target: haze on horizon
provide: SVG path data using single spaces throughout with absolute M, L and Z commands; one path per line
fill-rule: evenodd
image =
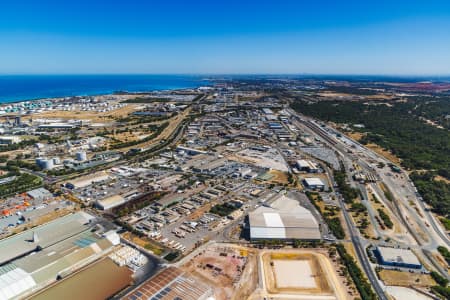
M 308 1 L 224 1 L 220 3 L 213 1 L 118 1 L 94 0 L 64 1 L 46 0 L 38 1 L 25 0 L 3 2 L 0 6 L 0 74 L 38 74 L 165 73 L 205 74 L 274 73 L 417 75 L 450 75 L 450 1 L 375 1 L 322 1 L 315 3 Z

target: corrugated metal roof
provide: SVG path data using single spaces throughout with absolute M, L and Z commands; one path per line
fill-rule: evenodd
M 286 232 L 284 228 L 278 228 L 258 227 L 251 227 L 250 232 L 251 237 L 254 239 L 271 239 L 269 238 L 276 239 L 283 239 L 287 238 L 286 236 Z
M 1 275 L 0 276 L 0 299 L 9 299 L 14 298 L 36 285 L 36 283 L 30 275 L 30 274 L 19 268 L 15 268 Z
M 263 213 L 263 215 L 266 227 L 284 227 L 283 221 L 278 213 Z
M 299 205 L 298 201 L 289 198 L 285 196 L 282 196 L 272 203 L 271 207 L 261 206 L 249 214 L 250 230 L 251 238 L 256 239 L 273 238 L 306 239 L 320 239 L 321 236 L 318 223 L 310 211 Z

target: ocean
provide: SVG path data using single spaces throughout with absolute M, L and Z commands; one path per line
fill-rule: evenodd
M 0 103 L 5 103 L 45 98 L 49 98 L 84 95 L 93 95 L 108 94 L 118 91 L 125 91 L 134 92 L 178 89 L 199 87 L 210 83 L 201 76 L 177 75 L 0 75 Z

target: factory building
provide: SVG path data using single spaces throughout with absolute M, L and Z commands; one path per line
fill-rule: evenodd
M 270 239 L 293 240 L 297 239 L 304 240 L 320 240 L 321 236 L 318 223 L 310 211 L 299 205 L 298 201 L 282 195 L 269 206 L 261 206 L 249 214 L 250 236 L 251 240 L 265 240 Z
M 44 188 L 39 188 L 27 192 L 27 195 L 36 201 L 43 201 L 51 199 L 53 196 L 53 194 L 51 192 Z
M 318 173 L 319 171 L 319 169 L 316 164 L 308 160 L 297 160 L 296 165 L 299 171 L 305 171 L 311 173 Z
M 377 247 L 374 252 L 379 262 L 379 264 L 387 266 L 408 268 L 415 269 L 421 269 L 422 265 L 415 254 L 411 250 L 407 249 L 394 248 L 386 247 Z
M 205 151 L 197 149 L 187 147 L 183 146 L 179 146 L 175 149 L 180 153 L 184 153 L 183 152 L 189 155 L 207 154 L 207 151 Z
M 119 195 L 115 195 L 99 200 L 96 201 L 96 206 L 102 210 L 106 210 L 111 209 L 120 205 L 126 202 L 126 200 L 123 196 Z
M 20 137 L 16 136 L 0 136 L 0 145 L 10 145 L 20 143 L 21 140 Z
M 112 178 L 109 174 L 104 171 L 101 171 L 96 173 L 84 176 L 65 183 L 65 187 L 72 189 L 84 188 L 94 183 L 97 183 L 106 181 Z
M 317 178 L 305 178 L 303 181 L 306 187 L 310 189 L 317 190 L 324 190 L 325 186 L 321 179 Z
M 272 129 L 281 129 L 284 127 L 279 123 L 275 122 L 271 122 L 270 124 L 269 122 L 269 128 Z
M 42 124 L 37 127 L 40 129 L 62 129 L 66 130 L 75 128 L 75 125 L 66 123 L 50 123 L 48 124 Z
M 55 282 L 60 278 L 66 277 L 76 270 L 90 263 L 106 254 L 116 245 L 120 244 L 120 238 L 116 232 L 110 231 L 104 233 L 96 229 L 95 233 L 92 229 L 97 228 L 91 221 L 95 218 L 85 212 L 77 212 L 29 230 L 24 231 L 0 241 L 0 299 L 21 299 L 28 298 L 33 293 Z

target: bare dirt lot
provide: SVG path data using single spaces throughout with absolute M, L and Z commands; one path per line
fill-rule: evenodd
M 326 276 L 322 276 L 323 272 L 317 257 L 313 254 L 301 253 L 296 254 L 292 253 L 267 253 L 263 255 L 264 271 L 268 292 L 276 294 L 281 293 L 294 293 L 327 294 L 332 294 L 332 290 L 329 285 Z
M 182 269 L 200 278 L 214 288 L 215 294 L 215 299 L 219 300 L 232 299 L 247 299 L 249 295 L 253 292 L 256 287 L 257 280 L 256 261 L 256 255 L 254 251 L 235 246 L 220 244 L 215 244 L 208 247 L 200 252 L 184 265 Z
M 265 251 L 260 254 L 260 262 L 262 270 L 264 295 L 271 297 L 280 298 L 287 297 L 292 298 L 307 299 L 304 297 L 314 297 L 314 299 L 347 299 L 347 294 L 338 279 L 331 262 L 324 253 L 304 250 L 281 250 L 279 251 Z
M 125 106 L 114 110 L 106 112 L 86 111 L 65 111 L 59 110 L 44 112 L 32 115 L 33 119 L 43 118 L 56 119 L 65 119 L 69 120 L 72 119 L 89 120 L 93 122 L 100 122 L 111 121 L 117 118 L 122 118 L 127 116 L 131 113 L 137 110 L 140 105 L 133 104 L 129 104 Z M 25 120 L 29 117 L 24 117 Z
M 379 273 L 380 278 L 386 285 L 399 286 L 418 286 L 422 287 L 435 285 L 435 283 L 431 276 L 427 274 L 414 273 L 406 272 L 391 270 L 381 270 Z

